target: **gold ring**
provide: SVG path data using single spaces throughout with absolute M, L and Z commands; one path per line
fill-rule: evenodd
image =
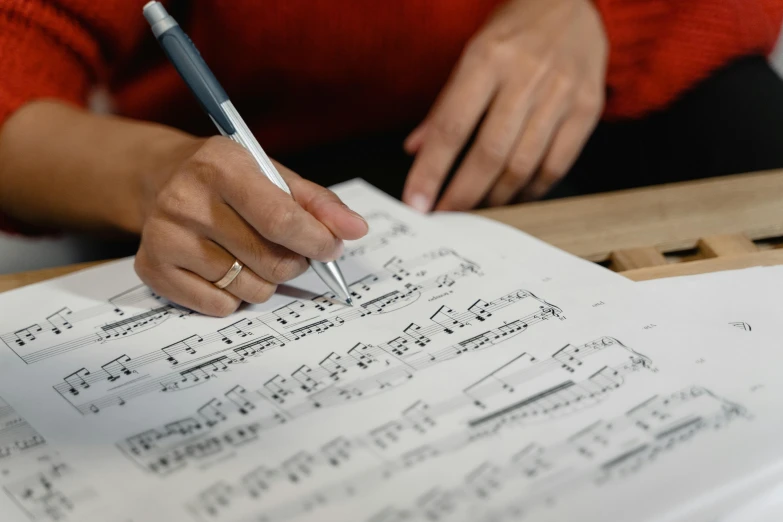
M 234 281 L 239 274 L 243 268 L 243 265 L 236 259 L 233 264 L 222 278 L 218 282 L 213 283 L 216 287 L 220 289 L 224 289 Z

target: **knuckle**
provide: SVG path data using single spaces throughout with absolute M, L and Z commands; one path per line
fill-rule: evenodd
M 592 118 L 597 118 L 603 109 L 605 99 L 605 95 L 601 89 L 584 88 L 579 91 L 577 99 L 577 105 L 580 111 Z
M 457 146 L 461 144 L 470 131 L 470 124 L 463 119 L 450 116 L 436 118 L 433 122 L 433 131 L 439 135 L 445 144 Z
M 268 301 L 275 293 L 277 285 L 264 282 L 259 282 L 249 294 L 247 301 L 254 304 L 259 304 Z
M 306 263 L 303 257 L 293 254 L 285 254 L 277 257 L 273 263 L 270 270 L 270 278 L 272 283 L 281 283 L 294 278 L 302 274 L 306 269 Z
M 236 311 L 241 303 L 240 299 L 228 294 L 224 292 L 220 297 L 213 299 L 206 299 L 202 297 L 195 297 L 194 302 L 200 307 L 200 311 L 205 314 L 217 317 L 225 317 Z
M 321 234 L 313 243 L 312 247 L 313 249 L 313 253 L 311 257 L 321 261 L 325 261 L 333 259 L 337 241 L 335 238 L 327 234 Z
M 466 211 L 472 209 L 476 203 L 472 197 L 458 196 L 460 197 L 454 197 L 450 200 L 449 205 L 449 210 L 456 211 Z
M 141 280 L 146 284 L 152 286 L 162 277 L 164 263 L 158 259 L 161 253 L 160 248 L 154 246 L 150 247 L 149 235 L 142 236 L 142 244 L 134 259 L 134 269 Z
M 328 189 L 319 187 L 318 191 L 313 195 L 308 208 L 312 208 L 312 212 L 316 212 L 320 209 L 324 209 L 331 205 L 338 204 L 343 206 L 343 203 L 335 193 Z
M 184 163 L 182 171 L 190 177 L 193 177 L 202 181 L 211 183 L 221 175 L 223 171 L 219 168 L 220 164 L 221 150 L 226 145 L 221 142 L 222 138 L 218 137 L 211 137 Z
M 487 52 L 486 57 L 496 64 L 501 65 L 512 63 L 517 53 L 517 48 L 512 41 L 502 39 L 493 39 L 487 46 Z
M 154 272 L 149 261 L 149 257 L 144 247 L 141 247 L 134 259 L 134 269 L 139 278 L 146 284 L 149 285 L 153 279 L 153 274 Z
M 469 41 L 466 47 L 466 54 L 471 57 L 482 63 L 507 63 L 516 53 L 516 48 L 511 41 L 498 36 L 489 37 L 485 35 Z
M 284 237 L 290 230 L 295 221 L 296 210 L 292 206 L 279 204 L 270 204 L 265 210 L 266 217 L 263 221 L 266 225 L 266 231 L 272 240 Z
M 242 240 L 242 256 L 248 255 L 248 261 L 255 260 L 262 263 L 268 255 L 268 250 L 261 239 L 257 236 L 253 234 L 245 234 Z
M 195 155 L 199 157 L 214 157 L 214 155 L 219 154 L 231 141 L 221 136 L 211 136 L 205 140 L 202 146 L 198 150 Z
M 190 172 L 190 176 L 195 178 L 206 184 L 213 185 L 220 185 L 233 182 L 244 170 L 256 168 L 248 152 L 240 146 L 232 141 L 221 136 L 213 136 L 207 140 L 186 163 L 186 169 Z
M 482 59 L 486 57 L 487 53 L 487 48 L 486 39 L 475 36 L 466 42 L 463 51 L 463 57 L 467 59 Z
M 182 182 L 178 179 L 174 179 L 161 190 L 156 198 L 156 207 L 167 217 L 179 218 L 188 217 L 193 200 L 188 189 L 187 184 Z
M 576 91 L 576 81 L 574 75 L 573 75 L 567 71 L 559 71 L 553 74 L 555 74 L 554 78 L 555 92 L 560 94 L 562 96 L 567 96 Z
M 564 175 L 565 171 L 561 165 L 550 165 L 544 168 L 540 174 L 540 181 L 547 186 L 557 181 Z
M 483 164 L 497 165 L 503 163 L 505 159 L 506 152 L 500 139 L 496 139 L 488 138 L 489 139 L 480 140 L 476 146 L 476 150 Z
M 508 175 L 511 180 L 519 182 L 527 178 L 533 171 L 535 167 L 534 161 L 530 155 L 526 154 L 518 154 L 509 162 L 508 169 Z

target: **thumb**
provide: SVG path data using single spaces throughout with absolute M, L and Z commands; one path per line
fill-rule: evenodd
M 337 237 L 343 240 L 354 240 L 365 236 L 370 229 L 364 218 L 344 204 L 334 192 L 302 178 L 290 171 L 285 174 L 281 171 L 287 182 L 296 202 L 328 228 Z

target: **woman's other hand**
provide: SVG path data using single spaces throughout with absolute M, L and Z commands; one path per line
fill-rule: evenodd
M 468 210 L 482 203 L 494 206 L 506 204 L 519 195 L 526 199 L 540 198 L 570 170 L 599 118 L 603 107 L 608 46 L 600 17 L 590 0 L 511 0 L 500 8 L 468 44 L 450 79 L 430 113 L 405 141 L 406 151 L 417 155 L 407 179 L 403 200 L 418 210 Z M 477 136 L 440 200 L 435 201 L 455 160 L 474 132 Z

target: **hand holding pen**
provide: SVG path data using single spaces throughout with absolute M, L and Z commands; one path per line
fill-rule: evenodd
M 161 187 L 149 187 L 157 196 L 146 212 L 141 246 L 136 258 L 136 272 L 153 290 L 179 304 L 209 315 L 225 316 L 234 311 L 242 301 L 259 303 L 271 298 L 278 284 L 298 276 L 312 265 L 337 298 L 350 303 L 345 283 L 334 261 L 342 254 L 342 240 L 358 239 L 367 233 L 367 223 L 344 205 L 334 193 L 300 177 L 268 159 L 207 69 L 208 77 L 199 69 L 199 77 L 184 77 L 224 136 L 202 140 L 184 140 L 177 153 L 168 155 L 170 175 L 163 177 Z M 192 46 L 180 29 L 175 47 L 166 49 L 172 61 L 192 59 L 183 50 L 182 41 Z M 173 19 L 166 28 L 177 26 Z

